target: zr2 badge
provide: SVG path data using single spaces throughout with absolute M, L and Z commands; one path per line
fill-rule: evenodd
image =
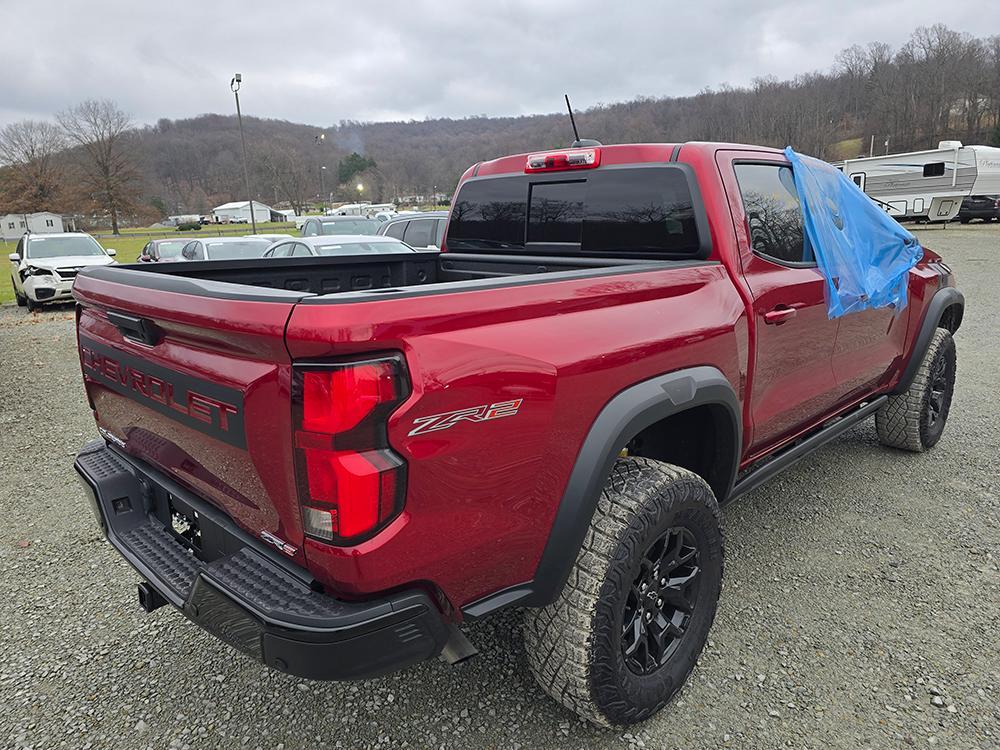
M 463 421 L 477 423 L 516 415 L 522 403 L 522 399 L 514 400 L 481 405 L 449 412 L 415 418 L 414 427 L 407 435 L 412 436 L 448 429 Z

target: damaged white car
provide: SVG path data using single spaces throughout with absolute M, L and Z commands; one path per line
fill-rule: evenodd
M 47 302 L 65 301 L 71 298 L 71 287 L 79 269 L 90 266 L 114 264 L 116 251 L 112 249 L 105 250 L 98 242 L 88 235 L 80 233 L 54 233 L 50 234 L 25 234 L 18 243 L 16 251 L 8 256 L 11 263 L 11 280 L 18 305 L 27 307 L 29 311 L 34 311 Z

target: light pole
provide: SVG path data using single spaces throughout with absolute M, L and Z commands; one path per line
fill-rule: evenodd
M 359 182 L 360 183 L 357 183 L 356 187 L 358 194 L 358 201 L 360 204 L 362 195 L 364 188 L 363 184 Z
M 324 164 L 320 168 L 320 182 L 321 194 L 320 192 L 321 201 L 325 201 L 325 189 L 324 184 L 325 172 L 327 168 Z
M 240 105 L 238 93 L 242 79 L 241 74 L 237 72 L 231 81 L 231 89 L 234 93 L 242 146 L 243 168 L 245 180 L 245 184 L 248 197 L 252 230 L 253 234 L 257 234 L 255 218 L 255 214 L 251 192 L 248 173 L 246 147 L 245 138 L 243 129 Z

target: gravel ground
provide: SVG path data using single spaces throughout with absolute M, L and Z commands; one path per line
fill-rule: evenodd
M 135 603 L 135 573 L 100 537 L 70 470 L 77 446 L 96 435 L 80 384 L 70 307 L 28 316 L 18 307 L 0 307 L 0 454 L 3 468 L 0 506 L 0 747 L 137 748 L 496 747 L 817 748 L 1000 748 L 1000 575 L 998 571 L 1000 528 L 1000 356 L 995 329 L 1000 316 L 1000 227 L 956 226 L 922 232 L 925 243 L 943 253 L 958 275 L 970 309 L 958 337 L 959 381 L 946 434 L 933 452 L 915 456 L 880 448 L 868 422 L 725 511 L 728 552 L 725 587 L 709 647 L 691 681 L 675 702 L 654 719 L 625 733 L 594 729 L 547 699 L 527 672 L 516 612 L 466 628 L 481 655 L 457 669 L 435 661 L 379 680 L 341 684 L 307 683 L 264 669 L 203 633 L 168 607 L 146 616 Z

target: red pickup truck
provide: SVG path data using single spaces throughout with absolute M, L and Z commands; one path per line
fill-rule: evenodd
M 377 675 L 439 655 L 454 663 L 476 651 L 456 625 L 511 607 L 525 608 L 524 636 L 531 668 L 544 689 L 575 712 L 605 726 L 634 723 L 658 711 L 681 686 L 700 655 L 716 610 L 724 566 L 719 509 L 872 414 L 885 445 L 921 452 L 937 443 L 947 418 L 955 374 L 954 333 L 962 322 L 964 300 L 947 265 L 929 249 L 909 275 L 908 305 L 830 318 L 788 162 L 779 151 L 749 146 L 703 143 L 602 146 L 584 143 L 560 151 L 504 157 L 474 165 L 460 178 L 442 252 L 152 264 L 87 268 L 75 280 L 79 351 L 87 395 L 102 437 L 84 447 L 74 462 L 109 541 L 141 574 L 140 602 L 147 611 L 167 603 L 232 646 L 279 670 L 310 679 L 348 679 Z

